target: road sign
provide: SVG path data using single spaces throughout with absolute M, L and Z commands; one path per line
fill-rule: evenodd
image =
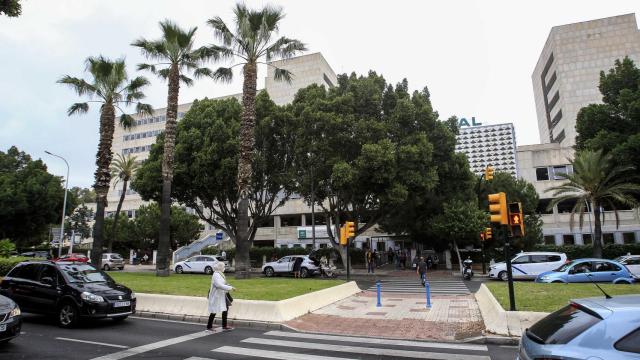
M 306 237 L 306 229 L 299 229 L 298 232 L 298 238 L 301 239 L 305 239 Z
M 217 232 L 216 235 L 216 240 L 222 240 L 223 238 L 223 232 Z

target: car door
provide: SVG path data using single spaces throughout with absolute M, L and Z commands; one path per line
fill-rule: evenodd
M 55 267 L 44 263 L 40 268 L 37 280 L 34 285 L 33 292 L 31 299 L 34 307 L 38 309 L 42 312 L 50 312 L 54 311 L 58 296 L 59 296 L 59 282 L 61 279 Z
M 589 282 L 591 281 L 588 275 L 592 275 L 592 261 L 584 261 L 574 264 L 569 270 L 568 268 L 568 272 L 567 279 L 568 277 L 568 282 L 572 283 L 583 282 Z M 594 278 L 591 279 L 595 280 Z
M 194 267 L 197 267 L 196 263 L 195 265 L 196 259 L 196 257 L 192 257 L 183 261 L 183 271 L 186 272 L 194 272 Z
M 519 255 L 512 260 L 512 276 L 515 278 L 525 278 L 530 275 L 528 275 L 528 271 L 531 271 L 528 269 L 530 262 L 530 255 Z
M 533 255 L 530 255 L 530 263 L 526 265 L 526 269 L 528 270 L 529 278 L 534 278 L 543 272 L 548 271 L 546 270 L 548 261 L 548 256 L 543 254 L 537 254 Z
M 217 261 L 215 257 L 213 256 L 203 256 L 203 272 L 206 267 L 211 267 L 209 268 L 213 269 L 215 264 Z
M 291 257 L 289 256 L 285 256 L 277 261 L 274 265 L 274 271 L 279 273 L 288 272 L 288 268 Z
M 26 264 L 21 267 L 12 280 L 11 290 L 12 298 L 20 307 L 26 310 L 35 311 L 39 310 L 35 306 L 33 299 L 34 290 L 36 283 L 36 279 L 40 266 L 39 264 Z
M 616 279 L 622 276 L 622 269 L 617 265 L 611 262 L 605 261 L 595 261 L 594 264 L 593 280 L 599 282 L 611 282 Z

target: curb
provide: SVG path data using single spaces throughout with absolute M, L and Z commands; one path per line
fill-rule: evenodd
M 520 338 L 518 337 L 509 337 L 493 335 L 487 335 L 485 336 L 479 336 L 465 339 L 461 339 L 460 342 L 467 343 L 478 344 L 501 345 L 518 345 Z
M 154 312 L 138 311 L 132 316 L 143 318 L 181 322 L 195 324 L 206 324 L 209 318 L 205 316 L 181 315 Z M 242 328 L 246 328 L 260 330 L 289 330 L 298 331 L 284 324 L 278 323 L 242 320 L 228 319 L 229 325 Z M 221 325 L 221 318 L 216 317 L 213 324 Z

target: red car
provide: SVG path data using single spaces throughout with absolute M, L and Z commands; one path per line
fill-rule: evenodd
M 78 262 L 85 263 L 90 262 L 90 259 L 86 256 L 82 254 L 67 254 L 69 255 L 64 255 L 54 260 L 56 262 Z

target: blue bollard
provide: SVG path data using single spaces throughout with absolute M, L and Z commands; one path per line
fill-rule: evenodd
M 381 285 L 380 281 L 378 281 L 376 282 L 377 290 L 377 307 L 381 307 Z
M 430 309 L 431 308 L 430 295 L 430 285 L 428 281 L 428 280 L 425 279 L 426 298 L 426 308 Z

